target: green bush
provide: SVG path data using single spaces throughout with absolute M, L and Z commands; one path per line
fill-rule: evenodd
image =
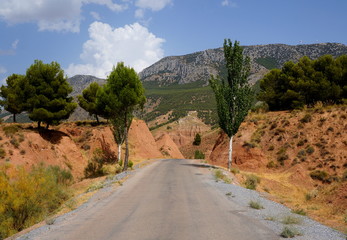
M 314 170 L 316 171 L 312 171 L 310 174 L 310 177 L 313 179 L 323 181 L 321 182 L 325 182 L 328 181 L 329 177 L 329 174 L 324 171 L 318 170 Z
M 253 174 L 249 175 L 247 175 L 245 183 L 244 183 L 247 189 L 250 189 L 255 190 L 257 186 L 258 183 L 260 183 L 260 178 L 257 176 Z
M 276 165 L 274 161 L 269 161 L 266 166 L 268 168 L 276 168 L 277 167 L 277 163 Z
M 6 155 L 6 151 L 2 148 L 0 148 L 0 158 L 4 158 Z
M 282 221 L 283 224 L 298 224 L 302 221 L 298 218 L 290 215 L 286 216 L 285 216 Z
M 130 160 L 128 162 L 128 167 L 131 168 L 132 168 L 134 163 Z
M 298 235 L 302 235 L 296 230 L 288 227 L 285 227 L 281 233 L 280 236 L 284 238 L 293 238 Z
M 4 126 L 3 129 L 4 132 L 7 137 L 11 137 L 19 131 L 19 126 L 17 125 L 10 125 L 8 126 Z
M 300 122 L 302 123 L 306 123 L 311 122 L 312 118 L 312 115 L 308 113 L 307 112 L 301 120 L 300 118 Z
M 196 150 L 194 154 L 194 159 L 205 159 L 205 156 L 203 152 L 199 150 Z
M 342 176 L 342 181 L 347 181 L 347 170 L 345 170 Z
M 306 153 L 311 154 L 315 151 L 313 147 L 312 146 L 308 146 L 306 149 Z
M 65 185 L 61 184 L 58 179 L 61 171 L 56 168 L 47 168 L 40 164 L 39 166 L 35 167 L 29 172 L 23 168 L 11 169 L 11 175 L 7 174 L 8 169 L 3 167 L 0 171 L 0 187 L 1 191 L 0 198 L 0 239 L 5 238 L 44 219 L 48 215 L 55 211 L 62 203 L 68 199 L 70 195 Z
M 107 165 L 103 165 L 102 168 L 103 175 L 114 175 L 120 173 L 122 171 L 122 167 L 118 164 L 105 164 Z
M 234 173 L 232 174 L 236 174 L 240 173 L 240 170 L 238 168 L 232 167 L 230 170 L 230 172 Z
M 201 143 L 201 137 L 199 133 L 198 132 L 195 136 L 193 143 L 193 145 L 199 146 Z
M 20 145 L 18 141 L 14 136 L 13 138 L 11 138 L 10 142 L 15 148 L 19 148 Z
M 224 174 L 222 170 L 218 169 L 216 171 L 215 169 L 214 176 L 216 181 L 221 180 L 225 182 L 226 183 L 231 183 L 231 180 Z
M 255 201 L 250 201 L 249 204 L 250 207 L 254 209 L 261 210 L 259 209 L 264 209 L 264 208 L 259 202 Z
M 306 216 L 306 214 L 305 210 L 300 208 L 301 209 L 293 209 L 291 212 L 296 214 Z

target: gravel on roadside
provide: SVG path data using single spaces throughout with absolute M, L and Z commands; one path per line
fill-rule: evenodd
M 285 227 L 289 228 L 298 234 L 300 234 L 290 239 L 305 240 L 347 240 L 347 235 L 340 232 L 311 219 L 308 217 L 293 213 L 291 211 L 288 207 L 270 200 L 266 198 L 265 194 L 257 192 L 258 191 L 248 189 L 232 184 L 228 184 L 222 181 L 216 181 L 211 174 L 211 177 L 208 182 L 212 186 L 220 191 L 231 201 L 241 207 L 239 213 L 257 219 L 274 231 L 280 236 Z M 258 203 L 264 208 L 261 209 L 254 209 L 249 206 L 250 201 Z M 284 224 L 291 221 L 297 222 L 295 224 Z

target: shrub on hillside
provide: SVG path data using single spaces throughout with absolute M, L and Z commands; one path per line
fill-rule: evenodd
M 3 129 L 4 132 L 7 137 L 11 137 L 19 131 L 19 126 L 17 125 L 7 125 L 9 126 L 4 126 Z
M 0 158 L 4 158 L 6 155 L 6 151 L 2 148 L 0 148 Z
M 195 136 L 193 143 L 193 145 L 198 146 L 201 144 L 201 136 L 198 132 Z
M 260 178 L 257 176 L 253 174 L 249 175 L 247 175 L 245 183 L 244 183 L 247 189 L 250 189 L 255 190 L 257 186 L 258 183 L 260 183 Z
M 194 154 L 194 159 L 205 159 L 205 156 L 203 152 L 199 150 L 196 150 Z
M 322 181 L 323 182 L 327 182 L 329 178 L 328 172 L 327 174 L 325 171 L 318 170 L 314 170 L 316 171 L 312 171 L 310 174 L 310 177 L 313 179 Z

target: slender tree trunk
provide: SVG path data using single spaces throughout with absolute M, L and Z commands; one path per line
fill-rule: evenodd
M 229 140 L 229 149 L 228 164 L 228 170 L 230 171 L 232 163 L 232 148 L 233 136 L 231 136 Z
M 47 123 L 46 128 L 47 131 L 49 128 L 49 123 Z
M 16 123 L 16 114 L 13 114 L 13 122 Z
M 98 116 L 99 115 L 95 114 L 95 117 L 98 125 L 100 123 L 99 120 Z
M 128 160 L 129 154 L 128 137 L 128 123 L 127 114 L 125 114 L 125 130 L 124 128 L 125 134 L 125 143 L 126 147 L 125 151 L 124 164 L 123 171 L 126 171 L 128 167 Z
M 121 144 L 118 144 L 118 162 L 121 161 Z
M 38 121 L 38 129 L 42 128 L 41 127 L 41 121 Z

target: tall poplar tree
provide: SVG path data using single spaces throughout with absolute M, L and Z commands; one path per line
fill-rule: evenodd
M 213 75 L 209 81 L 215 95 L 219 120 L 219 125 L 224 132 L 229 136 L 229 145 L 228 168 L 230 171 L 232 160 L 232 145 L 233 137 L 237 132 L 242 122 L 250 109 L 253 98 L 253 93 L 249 84 L 248 83 L 248 78 L 250 71 L 250 58 L 244 56 L 242 47 L 239 46 L 239 42 L 235 41 L 233 45 L 230 39 L 224 39 L 224 53 L 227 71 L 227 79 L 214 78 Z

